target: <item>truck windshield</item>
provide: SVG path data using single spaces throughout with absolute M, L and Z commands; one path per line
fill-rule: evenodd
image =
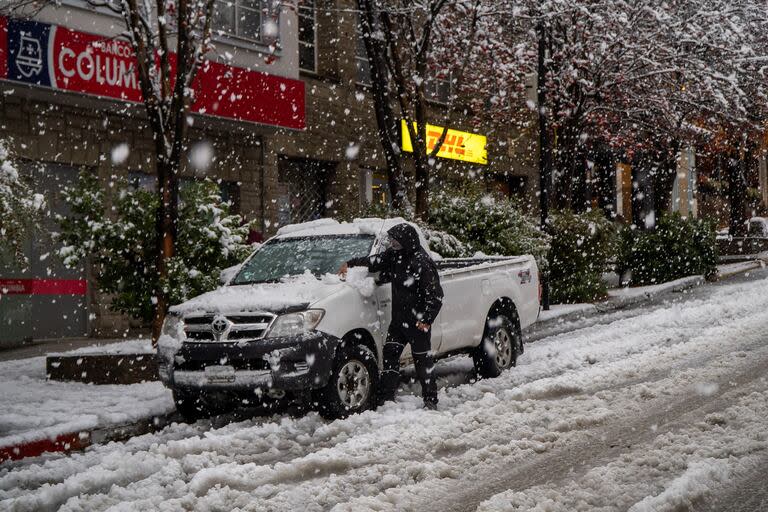
M 373 235 L 333 235 L 276 239 L 267 243 L 256 252 L 243 266 L 230 284 L 234 285 L 276 282 L 285 277 L 304 274 L 307 269 L 318 277 L 328 273 L 336 273 L 342 263 L 354 257 L 367 256 L 370 252 L 374 239 Z

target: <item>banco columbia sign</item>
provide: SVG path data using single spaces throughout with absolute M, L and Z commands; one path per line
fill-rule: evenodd
M 132 102 L 141 102 L 142 96 L 135 67 L 136 61 L 130 44 L 102 36 L 75 31 L 68 28 L 34 21 L 0 17 L 0 79 Z M 303 82 L 210 61 L 206 61 L 200 68 L 193 84 L 195 95 L 192 112 L 295 129 L 305 129 L 305 94 Z M 175 54 L 171 54 L 171 64 L 175 67 Z

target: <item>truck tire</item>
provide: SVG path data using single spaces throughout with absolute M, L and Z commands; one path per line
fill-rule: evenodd
M 327 419 L 334 419 L 343 418 L 375 407 L 379 373 L 375 354 L 368 348 L 362 345 L 344 342 L 337 349 L 332 372 L 327 385 L 314 393 L 314 400 L 317 404 L 320 415 Z
M 493 378 L 498 376 L 505 370 L 516 365 L 517 354 L 522 353 L 522 338 L 518 324 L 503 314 L 492 314 L 487 319 L 482 341 L 480 345 L 473 350 L 474 367 L 478 375 L 483 378 Z
M 177 411 L 186 422 L 191 424 L 200 419 L 211 417 L 211 411 L 209 406 L 204 400 L 203 396 L 199 394 L 193 395 L 177 390 L 173 390 L 173 396 Z

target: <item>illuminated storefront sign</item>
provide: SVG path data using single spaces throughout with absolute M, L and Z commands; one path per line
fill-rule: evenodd
M 437 155 L 439 157 L 487 165 L 487 137 L 478 134 L 449 129 Z M 427 124 L 427 151 L 431 153 L 443 132 L 443 127 Z M 413 147 L 405 120 L 401 122 L 402 142 L 402 149 L 407 152 L 413 152 Z
M 132 102 L 140 102 L 142 98 L 137 75 L 134 68 L 135 58 L 129 43 L 49 24 L 0 16 L 0 79 Z M 304 82 L 205 60 L 193 81 L 195 100 L 191 108 L 193 112 L 238 120 L 297 129 L 305 129 L 305 97 Z M 171 54 L 171 64 L 175 67 L 175 54 Z

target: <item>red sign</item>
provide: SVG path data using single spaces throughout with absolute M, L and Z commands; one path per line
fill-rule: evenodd
M 82 279 L 75 279 L 71 280 L 61 279 L 36 279 L 0 279 L 0 295 L 69 295 L 82 296 L 86 294 L 87 290 L 87 281 Z
M 134 102 L 142 100 L 133 51 L 129 43 L 39 22 L 0 17 L 0 78 L 19 82 Z M 206 60 L 199 70 L 193 83 L 194 101 L 191 110 L 197 113 L 295 129 L 305 129 L 305 96 L 304 85 L 301 81 L 226 65 Z M 175 54 L 170 54 L 171 65 L 175 68 Z

